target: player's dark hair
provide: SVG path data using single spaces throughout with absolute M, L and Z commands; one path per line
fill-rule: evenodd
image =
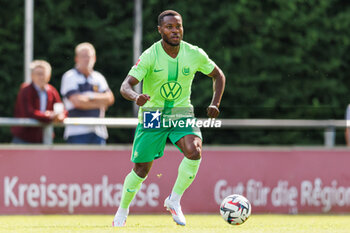
M 158 25 L 161 26 L 162 21 L 163 23 L 163 18 L 166 16 L 180 16 L 182 19 L 182 16 L 177 12 L 173 10 L 166 10 L 162 12 L 158 17 Z

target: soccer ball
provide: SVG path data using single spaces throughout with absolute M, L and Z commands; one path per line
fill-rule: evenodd
M 247 220 L 251 213 L 251 205 L 247 198 L 237 194 L 233 194 L 226 197 L 222 202 L 220 206 L 220 213 L 224 220 L 230 224 L 234 225 L 238 225 L 242 224 Z

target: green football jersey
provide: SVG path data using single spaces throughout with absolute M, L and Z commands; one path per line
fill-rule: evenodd
M 174 114 L 177 109 L 192 109 L 192 116 L 193 114 L 193 108 L 190 101 L 192 81 L 196 72 L 199 71 L 206 75 L 212 72 L 215 66 L 215 64 L 203 50 L 186 42 L 181 41 L 179 53 L 176 58 L 170 57 L 164 50 L 161 44 L 161 41 L 158 41 L 145 51 L 143 52 L 138 61 L 131 69 L 128 74 L 143 82 L 143 93 L 149 95 L 150 99 L 139 111 L 139 118 L 142 122 L 142 112 L 147 109 L 157 110 L 158 109 L 164 113 L 162 114 Z

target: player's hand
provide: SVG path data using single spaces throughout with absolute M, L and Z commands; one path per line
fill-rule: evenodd
M 209 118 L 217 118 L 220 112 L 220 111 L 218 107 L 214 105 L 210 105 L 207 109 L 207 114 Z
M 150 96 L 146 94 L 139 94 L 136 99 L 136 101 L 135 101 L 137 105 L 142 106 L 148 101 L 150 100 Z

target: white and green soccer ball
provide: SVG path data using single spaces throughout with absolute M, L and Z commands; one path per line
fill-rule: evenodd
M 220 206 L 220 213 L 224 220 L 230 224 L 233 225 L 238 225 L 242 224 L 248 219 L 251 214 L 251 205 L 248 199 L 241 195 L 235 194 L 226 197 L 222 202 Z

